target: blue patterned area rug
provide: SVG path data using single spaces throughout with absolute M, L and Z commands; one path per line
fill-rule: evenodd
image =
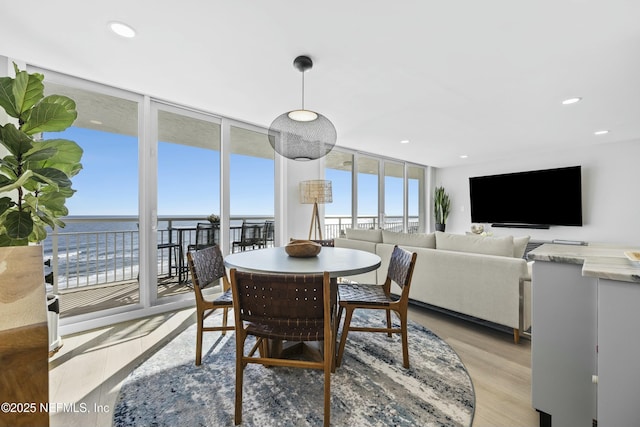
M 413 322 L 409 322 L 410 370 L 403 369 L 401 343 L 398 334 L 389 339 L 386 334 L 353 332 L 348 336 L 343 362 L 331 379 L 331 426 L 471 426 L 474 413 L 475 397 L 472 382 L 458 355 L 442 340 L 429 330 Z M 136 426 L 233 426 L 235 387 L 235 340 L 232 331 L 223 336 L 215 332 L 204 333 L 202 366 L 194 365 L 196 325 L 192 325 L 135 369 L 123 383 L 115 406 L 113 425 L 117 427 Z M 250 427 L 281 426 L 320 426 L 323 420 L 323 371 L 281 367 L 266 368 L 251 363 L 245 370 L 242 426 Z M 384 315 L 356 310 L 352 323 L 382 324 Z M 221 320 L 210 316 L 213 323 Z

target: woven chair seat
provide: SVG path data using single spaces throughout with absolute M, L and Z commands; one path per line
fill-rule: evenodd
M 207 301 L 211 303 L 215 306 L 228 306 L 232 304 L 233 300 L 232 290 L 230 289 L 229 289 L 223 293 L 215 298 L 213 301 Z
M 320 341 L 324 340 L 323 320 L 316 320 L 314 319 L 306 321 L 302 319 L 293 319 L 287 322 L 251 323 L 247 324 L 247 331 L 253 335 L 269 339 L 277 339 L 289 341 Z
M 221 331 L 223 335 L 229 330 L 235 330 L 234 326 L 227 326 L 228 310 L 233 307 L 232 291 L 226 275 L 222 253 L 216 244 L 199 250 L 190 250 L 187 254 L 187 264 L 191 273 L 196 303 L 197 326 L 196 349 L 196 365 L 201 365 L 202 343 L 202 336 L 204 331 Z M 204 326 L 204 320 L 218 309 L 223 309 L 222 326 Z M 225 291 L 221 294 L 209 299 L 202 293 L 202 289 L 220 284 Z
M 347 336 L 350 330 L 362 332 L 384 332 L 390 337 L 395 333 L 401 334 L 403 351 L 403 365 L 407 370 L 410 366 L 409 361 L 407 327 L 407 311 L 409 296 L 409 289 L 417 255 L 395 245 L 389 263 L 386 280 L 383 285 L 370 285 L 354 283 L 343 283 L 338 285 L 339 303 L 339 310 L 337 318 L 339 323 L 343 312 L 347 311 L 342 331 L 336 363 L 336 366 L 340 366 L 344 351 Z M 350 326 L 353 313 L 355 309 L 378 310 L 386 310 L 386 327 L 362 326 Z M 401 295 L 396 299 L 390 295 L 392 281 L 402 289 Z M 400 328 L 394 327 L 391 320 L 391 312 L 395 312 L 400 319 Z
M 339 285 L 338 289 L 340 301 L 352 304 L 358 304 L 387 305 L 396 301 L 385 294 L 383 286 L 379 285 L 359 284 L 353 283 L 355 284 Z

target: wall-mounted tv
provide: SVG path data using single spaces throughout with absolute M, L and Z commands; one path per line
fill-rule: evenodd
M 583 226 L 582 215 L 581 165 L 562 168 L 539 170 L 469 178 L 471 210 L 471 221 L 475 223 L 491 223 L 495 226 L 512 227 L 547 228 L 552 225 L 573 226 Z

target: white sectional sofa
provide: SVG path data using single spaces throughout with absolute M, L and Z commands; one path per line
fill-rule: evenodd
M 347 278 L 364 283 L 381 283 L 385 280 L 391 252 L 394 244 L 418 254 L 410 291 L 410 299 L 419 302 L 512 328 L 515 342 L 519 341 L 520 333 L 528 329 L 530 325 L 530 274 L 527 262 L 523 257 L 530 236 L 485 237 L 474 235 L 461 235 L 442 232 L 428 233 L 400 233 L 382 230 L 347 229 L 345 238 L 335 238 L 334 246 L 359 249 L 378 254 L 383 259 L 379 270 Z

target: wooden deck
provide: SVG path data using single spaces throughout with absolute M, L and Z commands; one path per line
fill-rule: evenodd
M 135 304 L 139 302 L 139 285 L 137 280 L 135 281 L 118 282 L 112 284 L 88 287 L 75 290 L 60 291 L 60 318 L 74 316 L 131 304 Z M 158 298 L 180 294 L 187 292 L 192 292 L 191 282 L 178 283 L 178 276 L 158 277 Z

